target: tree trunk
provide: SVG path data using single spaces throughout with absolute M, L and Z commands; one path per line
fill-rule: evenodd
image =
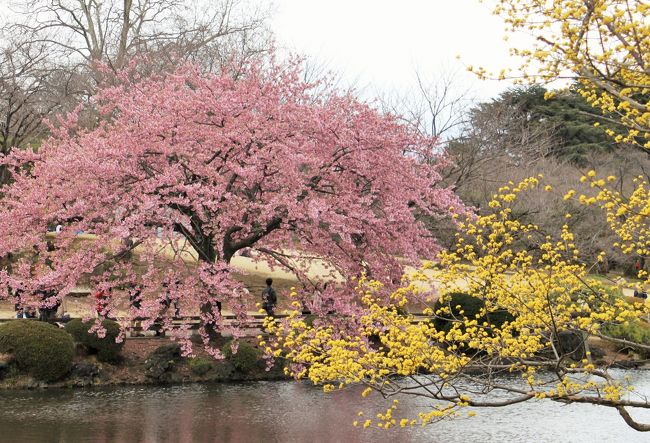
M 0 188 L 5 185 L 9 184 L 11 181 L 11 173 L 8 168 L 7 165 L 0 165 Z
M 219 300 L 212 304 L 212 300 L 208 302 L 202 303 L 200 307 L 200 312 L 203 314 L 216 315 L 220 316 L 222 311 L 222 304 Z M 217 258 L 216 252 L 211 244 L 204 243 L 205 248 L 204 248 L 203 253 L 199 252 L 199 260 L 210 264 L 214 264 Z M 217 329 L 213 323 L 206 323 L 204 326 L 210 342 L 216 342 L 221 336 L 220 332 Z M 209 289 L 210 300 L 211 300 L 213 294 Z

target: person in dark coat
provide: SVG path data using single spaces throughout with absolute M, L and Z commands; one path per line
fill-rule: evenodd
M 277 294 L 275 290 L 272 286 L 273 282 L 272 278 L 267 278 L 266 283 L 267 287 L 262 291 L 262 307 L 266 312 L 268 316 L 274 316 L 274 309 L 277 303 Z

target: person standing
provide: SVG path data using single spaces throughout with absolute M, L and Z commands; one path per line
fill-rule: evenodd
M 162 283 L 162 287 L 165 292 L 164 297 L 160 302 L 162 308 L 161 315 L 165 315 L 173 303 L 174 309 L 174 318 L 180 317 L 180 312 L 179 301 L 177 296 L 172 296 L 172 291 L 177 291 L 179 286 L 181 282 L 177 279 L 165 278 Z
M 267 278 L 266 283 L 267 287 L 262 291 L 262 308 L 266 311 L 267 315 L 273 317 L 274 315 L 274 309 L 277 302 L 277 295 L 275 290 L 272 286 L 273 282 L 272 278 Z

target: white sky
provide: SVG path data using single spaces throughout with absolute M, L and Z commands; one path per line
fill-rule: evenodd
M 457 87 L 464 89 L 471 88 L 477 99 L 492 98 L 512 84 L 498 81 L 480 81 L 465 70 L 466 65 L 483 66 L 497 72 L 503 67 L 515 65 L 508 55 L 509 42 L 503 41 L 503 25 L 500 19 L 492 15 L 488 5 L 473 0 L 275 0 L 276 11 L 271 24 L 279 46 L 317 60 L 333 71 L 341 73 L 346 81 L 353 84 L 366 97 L 396 90 L 404 92 L 414 87 L 416 69 L 426 78 L 435 79 L 445 71 L 456 71 Z

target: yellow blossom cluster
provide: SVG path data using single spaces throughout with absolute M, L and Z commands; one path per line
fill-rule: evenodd
M 619 191 L 606 186 L 606 182 L 612 182 L 616 177 L 599 178 L 593 169 L 581 177 L 581 181 L 590 183 L 591 188 L 595 189 L 595 194 L 591 196 L 580 195 L 579 201 L 585 204 L 596 204 L 604 210 L 609 225 L 618 237 L 619 241 L 613 244 L 615 248 L 620 248 L 621 252 L 632 257 L 650 257 L 650 186 L 646 177 L 640 176 L 633 178 L 634 188 L 628 197 Z M 646 283 L 650 284 L 649 275 L 643 269 L 639 269 L 637 277 L 648 280 Z M 574 193 L 568 198 L 573 197 Z
M 586 338 L 600 335 L 604 324 L 625 324 L 647 318 L 649 305 L 630 302 L 605 283 L 589 278 L 587 265 L 582 262 L 572 234 L 567 225 L 553 235 L 542 232 L 538 226 L 523 222 L 513 216 L 511 206 L 521 193 L 544 187 L 542 177 L 533 177 L 500 189 L 492 201 L 493 214 L 467 218 L 460 223 L 455 248 L 439 255 L 436 273 L 430 261 L 386 301 L 377 295 L 383 289 L 379 283 L 361 278 L 356 285 L 361 305 L 359 317 L 324 316 L 310 323 L 301 317 L 297 304 L 285 322 L 267 320 L 265 326 L 272 338 L 265 344 L 267 355 L 286 358 L 290 363 L 286 371 L 297 378 L 306 378 L 330 391 L 354 384 L 366 385 L 363 397 L 375 390 L 387 397 L 415 395 L 428 397 L 435 401 L 432 406 L 415 417 L 399 417 L 396 401 L 386 412 L 354 424 L 365 427 L 374 425 L 382 427 L 423 425 L 439 419 L 459 416 L 461 408 L 503 405 L 503 398 L 483 398 L 486 393 L 500 391 L 507 397 L 506 404 L 535 399 L 583 401 L 619 407 L 631 387 L 626 382 L 615 380 L 595 366 L 591 359 Z M 595 201 L 606 210 L 608 218 L 619 210 L 622 197 L 606 189 L 596 174 L 591 172 L 585 175 L 598 189 Z M 405 310 L 423 279 L 438 287 L 438 297 L 411 314 Z M 450 302 L 457 293 L 467 294 L 481 302 L 478 312 L 466 312 L 464 307 Z M 494 374 L 519 373 L 519 382 L 496 386 Z M 567 348 L 562 339 L 566 334 L 575 336 L 584 347 L 583 352 Z M 625 204 L 647 217 L 647 213 L 639 210 L 646 186 L 639 184 L 638 200 L 628 200 Z M 610 222 L 615 230 L 640 229 L 642 219 L 624 226 L 614 218 Z M 499 313 L 508 313 L 500 325 L 489 319 Z M 534 248 L 516 249 L 522 236 Z M 618 206 L 608 206 L 613 200 Z M 639 245 L 638 235 L 633 244 Z
M 626 131 L 606 130 L 619 142 L 632 143 L 650 147 L 650 23 L 650 4 L 643 0 L 510 0 L 490 0 L 494 5 L 494 13 L 502 17 L 507 25 L 508 32 L 532 35 L 533 39 L 527 49 L 515 48 L 511 49 L 512 54 L 522 58 L 523 62 L 517 73 L 509 73 L 533 81 L 550 81 L 560 78 L 573 78 L 578 81 L 580 94 L 593 106 L 601 111 L 605 117 L 623 125 Z M 489 76 L 486 69 L 471 69 L 484 78 Z M 500 78 L 508 75 L 502 72 Z

